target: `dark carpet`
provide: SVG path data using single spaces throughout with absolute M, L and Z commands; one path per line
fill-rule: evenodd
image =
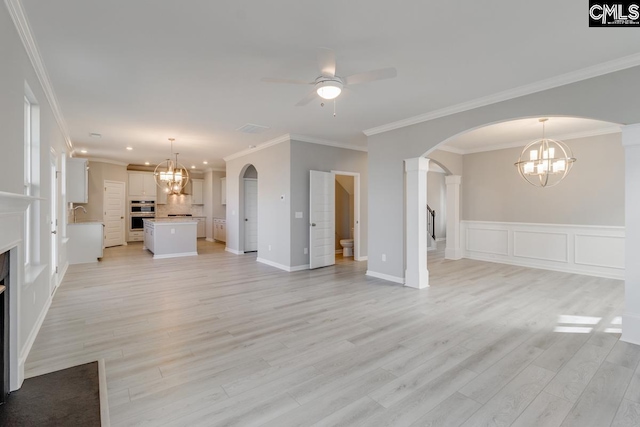
M 25 380 L 21 389 L 10 394 L 5 404 L 0 406 L 0 426 L 14 427 L 35 426 L 41 427 L 48 426 L 79 426 L 88 427 L 101 425 L 100 410 L 98 361 L 31 378 Z

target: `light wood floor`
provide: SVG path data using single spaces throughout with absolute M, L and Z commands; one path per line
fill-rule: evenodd
M 224 252 L 223 245 L 199 242 L 200 257 L 155 261 L 136 244 L 106 250 L 102 263 L 69 267 L 27 361 L 28 377 L 102 358 L 106 360 L 111 422 L 115 426 L 163 425 L 244 426 L 340 425 L 345 426 L 636 426 L 640 425 L 640 348 L 618 341 L 623 299 L 623 282 L 467 260 L 444 261 L 441 253 L 429 252 L 431 288 L 419 291 L 364 276 L 366 264 L 341 259 L 334 267 L 289 274 L 255 262 L 255 254 L 238 256 Z

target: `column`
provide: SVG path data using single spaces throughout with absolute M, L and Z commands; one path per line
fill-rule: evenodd
M 458 260 L 462 258 L 462 251 L 460 245 L 460 192 L 461 176 L 455 175 L 449 175 L 445 177 L 447 192 L 446 197 L 447 211 L 446 234 L 446 240 L 445 259 L 454 260 Z
M 640 151 L 640 123 L 622 127 L 622 141 L 625 151 L 625 311 L 623 315 L 621 340 L 629 343 L 640 344 L 640 262 L 640 211 Z
M 428 244 L 427 237 L 427 176 L 429 159 L 421 157 L 405 160 L 406 184 L 405 216 L 406 232 L 406 257 L 405 286 L 421 289 L 429 286 L 429 275 L 427 267 L 427 248 Z

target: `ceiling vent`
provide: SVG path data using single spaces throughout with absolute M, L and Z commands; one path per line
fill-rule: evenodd
M 236 129 L 236 131 L 252 134 L 258 134 L 263 132 L 270 128 L 269 127 L 248 123 Z

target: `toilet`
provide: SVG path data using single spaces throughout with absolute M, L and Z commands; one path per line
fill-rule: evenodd
M 349 239 L 341 239 L 339 242 L 341 246 L 343 249 L 343 257 L 352 257 L 353 255 L 354 240 L 353 237 L 353 228 L 351 228 L 351 238 Z

